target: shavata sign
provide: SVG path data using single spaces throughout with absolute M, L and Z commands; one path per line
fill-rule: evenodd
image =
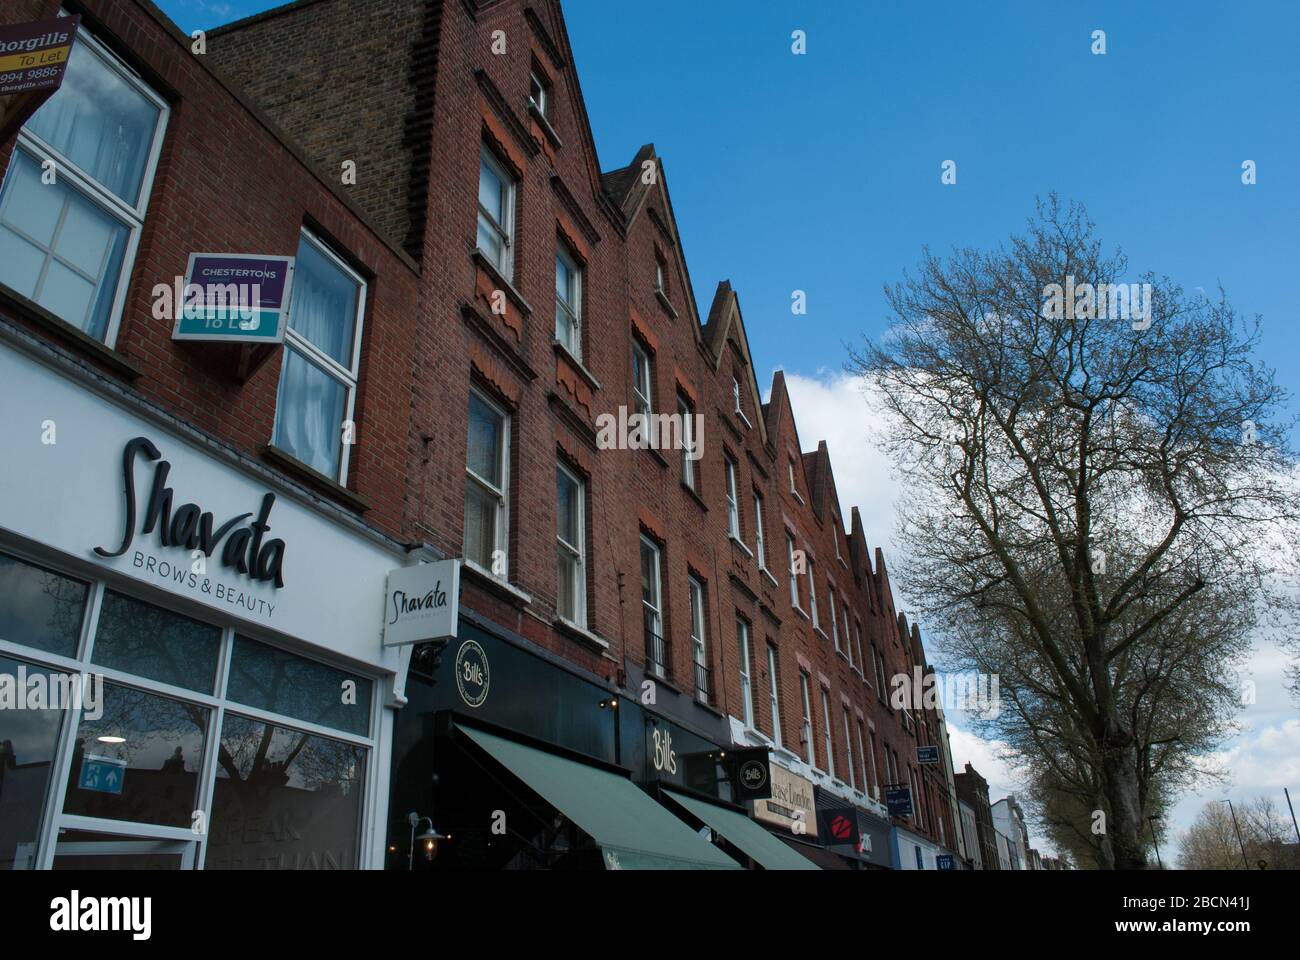
M 57 89 L 61 84 L 71 52 L 80 18 L 79 14 L 55 19 L 0 27 L 0 96 Z

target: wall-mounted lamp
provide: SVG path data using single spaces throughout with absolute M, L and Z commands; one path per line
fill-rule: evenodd
M 426 860 L 431 861 L 436 857 L 440 841 L 450 839 L 450 835 L 442 835 L 434 826 L 431 818 L 419 816 L 417 812 L 410 812 L 407 819 L 410 826 L 410 842 L 408 852 L 408 870 L 413 869 L 413 860 L 416 844 L 420 843 Z M 429 829 L 421 833 L 417 837 L 416 832 L 420 824 L 425 822 L 429 823 Z

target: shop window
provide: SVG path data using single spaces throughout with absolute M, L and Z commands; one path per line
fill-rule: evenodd
M 110 683 L 103 684 L 103 704 L 86 705 L 80 719 L 63 808 L 63 813 L 113 820 L 188 828 L 193 824 L 193 813 L 198 808 L 198 790 L 209 712 L 206 707 Z
M 226 695 L 229 700 L 317 725 L 330 727 L 361 736 L 367 735 L 370 728 L 372 693 L 372 680 L 261 643 L 242 636 L 235 637 Z
M 502 580 L 508 576 L 508 477 L 509 419 L 505 411 L 476 390 L 471 390 L 469 401 L 467 471 L 465 502 L 465 557 L 484 571 Z
M 745 620 L 737 617 L 736 624 L 739 651 L 739 674 L 741 686 L 743 716 L 744 726 L 749 730 L 754 728 L 753 698 L 751 676 L 749 625 Z
M 634 412 L 647 417 L 653 410 L 653 371 L 652 360 L 648 352 L 637 340 L 633 338 L 632 349 L 632 361 Z
M 205 861 L 206 869 L 352 869 L 358 866 L 358 841 L 367 752 L 363 747 L 227 713 L 223 723 L 210 833 Z
M 574 357 L 582 361 L 582 304 L 583 270 L 577 260 L 562 242 L 557 244 L 555 285 L 556 293 L 555 338 Z
M 478 195 L 477 248 L 507 281 L 513 280 L 513 237 L 515 196 L 516 188 L 514 180 L 486 145 L 481 145 Z
M 76 656 L 88 590 L 87 584 L 0 553 L 0 640 L 70 657 Z
M 706 641 L 706 608 L 704 588 L 701 582 L 692 576 L 688 578 L 691 613 L 691 635 L 693 654 L 696 696 L 701 703 L 710 703 L 711 679 L 708 664 Z
M 115 342 L 128 280 L 138 244 L 168 114 L 167 105 L 132 71 L 82 29 L 78 33 L 61 86 L 33 115 L 20 132 L 0 198 L 0 281 L 95 339 L 112 346 Z M 42 182 L 45 169 L 56 170 L 55 182 Z
M 145 677 L 174 686 L 209 694 L 213 693 L 222 633 L 218 628 L 106 589 L 103 599 L 91 658 L 96 664 Z
M 44 806 L 56 753 L 64 711 L 49 703 L 50 709 L 0 709 L 0 871 L 34 868 Z M 15 684 L 21 675 L 31 679 L 42 675 L 48 685 L 52 676 L 48 669 L 0 656 L 0 678 Z
M 345 484 L 351 443 L 355 440 L 355 430 L 346 429 L 353 421 L 366 288 L 362 278 L 307 231 L 303 231 L 298 248 L 277 405 L 274 439 L 275 445 L 324 476 Z
M 585 485 L 575 474 L 562 464 L 557 464 L 557 611 L 561 617 L 579 626 L 586 627 L 586 596 L 587 592 L 585 542 Z
M 667 641 L 664 635 L 661 569 L 661 554 L 658 545 L 643 535 L 640 540 L 640 561 L 643 622 L 647 671 L 656 676 L 662 678 L 667 676 L 669 659 Z

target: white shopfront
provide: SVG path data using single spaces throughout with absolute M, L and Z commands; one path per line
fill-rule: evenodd
M 381 644 L 386 575 L 411 561 L 402 547 L 136 401 L 109 382 L 6 337 L 0 353 L 0 869 L 76 866 L 322 869 L 382 866 L 394 704 L 400 695 L 401 650 Z

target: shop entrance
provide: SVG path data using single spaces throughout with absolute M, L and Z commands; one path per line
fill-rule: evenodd
M 85 831 L 62 830 L 55 846 L 52 868 L 56 870 L 71 869 L 84 870 L 193 870 L 196 844 L 190 841 L 150 838 L 127 835 L 98 834 Z

